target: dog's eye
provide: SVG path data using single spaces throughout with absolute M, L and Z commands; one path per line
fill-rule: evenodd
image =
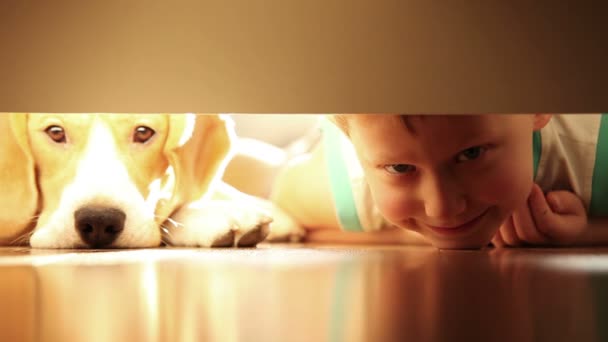
M 152 136 L 154 136 L 155 132 L 154 130 L 148 127 L 144 126 L 139 126 L 135 129 L 134 133 L 133 140 L 136 143 L 144 143 L 148 141 Z
M 66 141 L 66 137 L 64 129 L 61 126 L 54 125 L 47 127 L 45 130 L 46 134 L 54 141 L 58 143 L 65 143 Z

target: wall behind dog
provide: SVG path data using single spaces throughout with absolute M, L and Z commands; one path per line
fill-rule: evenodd
M 298 139 L 310 133 L 317 125 L 320 115 L 306 114 L 230 114 L 235 122 L 235 129 L 238 136 L 244 138 L 253 138 L 283 148 Z
M 608 103 L 605 81 L 608 77 L 605 14 L 596 1 L 536 1 L 322 0 L 292 1 L 274 0 L 252 1 L 183 0 L 161 1 L 138 0 L 36 1 L 2 0 L 0 6 L 0 112 L 145 112 L 340 113 L 502 113 L 525 112 L 604 112 Z

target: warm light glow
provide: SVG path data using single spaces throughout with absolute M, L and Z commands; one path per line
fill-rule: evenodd
M 179 146 L 183 146 L 192 136 L 194 131 L 196 119 L 195 114 L 189 113 L 185 114 L 186 118 L 186 123 L 183 131 L 179 141 Z
M 335 250 L 325 250 L 302 248 L 290 249 L 182 249 L 161 248 L 157 249 L 130 250 L 95 252 L 88 250 L 73 250 L 60 254 L 52 250 L 31 250 L 31 254 L 4 256 L 0 259 L 0 266 L 13 265 L 24 265 L 41 266 L 58 264 L 65 265 L 113 265 L 145 262 L 172 261 L 184 261 L 198 263 L 253 265 L 281 265 L 292 266 L 313 265 L 344 262 L 368 255 L 365 251 Z M 608 256 L 606 260 L 608 266 Z
M 541 259 L 541 265 L 545 266 L 551 269 L 586 273 L 589 272 L 608 272 L 608 255 L 557 255 L 555 256 L 548 256 Z

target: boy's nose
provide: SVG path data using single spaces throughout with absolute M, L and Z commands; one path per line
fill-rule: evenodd
M 448 220 L 456 215 L 460 214 L 466 210 L 466 200 L 459 188 L 454 182 L 448 180 L 436 179 L 430 179 L 424 187 L 421 195 L 423 199 L 425 212 L 426 216 L 436 218 Z

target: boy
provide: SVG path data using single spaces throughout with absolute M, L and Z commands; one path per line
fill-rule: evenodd
M 309 240 L 415 243 L 429 242 L 440 248 L 480 248 L 491 242 L 496 246 L 541 245 L 583 245 L 608 243 L 608 193 L 608 115 L 575 115 L 521 114 L 514 115 L 424 116 L 388 115 L 335 115 L 323 124 L 324 141 L 308 156 L 295 160 L 278 176 L 271 199 L 288 212 L 308 230 Z M 374 232 L 357 237 L 348 233 L 338 233 L 340 230 Z

